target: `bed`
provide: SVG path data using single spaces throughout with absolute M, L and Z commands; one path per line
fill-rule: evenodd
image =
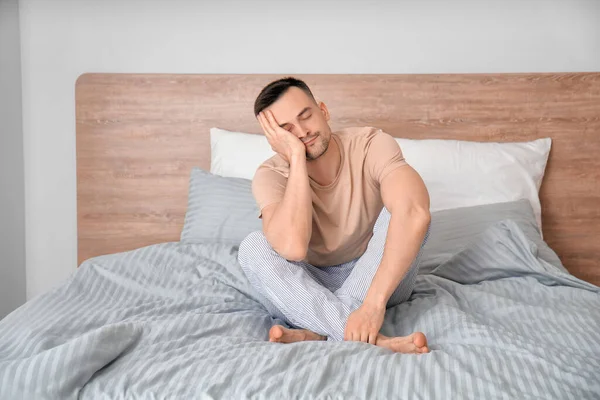
M 426 332 L 431 352 L 425 355 L 401 355 L 364 343 L 307 342 L 285 345 L 268 342 L 268 330 L 276 321 L 270 317 L 238 265 L 236 241 L 214 240 L 225 232 L 205 228 L 215 223 L 218 207 L 229 207 L 229 217 L 244 206 L 251 210 L 247 178 L 211 175 L 211 127 L 252 134 L 260 133 L 252 112 L 252 102 L 262 87 L 279 75 L 248 75 L 84 74 L 76 83 L 78 269 L 65 283 L 27 303 L 0 321 L 0 398 L 343 398 L 440 398 L 517 398 L 600 399 L 600 161 L 600 73 L 425 75 L 300 75 L 332 111 L 331 127 L 373 125 L 401 139 L 465 140 L 481 143 L 509 143 L 551 138 L 552 144 L 539 193 L 542 229 L 528 200 L 452 208 L 433 212 L 431 238 L 426 247 L 414 292 L 409 301 L 387 310 L 383 331 L 386 335 L 406 335 L 416 330 Z M 214 234 L 199 239 L 183 234 L 191 220 L 192 195 L 212 206 L 198 221 L 198 229 Z M 249 228 L 257 223 L 244 213 Z M 240 217 L 232 222 L 238 228 L 243 225 Z

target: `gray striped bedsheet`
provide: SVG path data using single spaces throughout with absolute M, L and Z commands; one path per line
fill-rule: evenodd
M 382 332 L 388 335 L 406 335 L 421 330 L 428 336 L 431 352 L 424 355 L 400 355 L 369 344 L 353 342 L 308 342 L 285 345 L 267 342 L 268 330 L 274 322 L 261 305 L 236 261 L 237 249 L 223 244 L 159 244 L 128 252 L 94 258 L 85 262 L 64 285 L 34 299 L 0 321 L 0 399 L 207 399 L 211 398 L 454 399 L 600 399 L 600 288 L 575 278 L 535 256 L 537 250 L 513 221 L 503 221 L 492 226 L 470 244 L 428 274 L 419 276 L 411 300 L 388 310 Z

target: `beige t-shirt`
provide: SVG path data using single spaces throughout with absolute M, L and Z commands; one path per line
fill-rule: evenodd
M 353 260 L 363 254 L 372 235 L 373 226 L 383 207 L 380 189 L 380 184 L 385 176 L 397 168 L 407 165 L 398 144 L 393 137 L 377 128 L 367 127 L 356 127 L 345 129 L 332 133 L 332 139 L 337 142 L 341 155 L 341 164 L 334 181 L 325 187 L 308 177 L 312 193 L 313 219 L 312 235 L 309 244 L 306 261 L 314 266 L 332 266 Z M 261 211 L 267 206 L 282 201 L 289 173 L 289 165 L 280 155 L 275 155 L 263 163 L 256 171 L 252 185 L 253 194 Z

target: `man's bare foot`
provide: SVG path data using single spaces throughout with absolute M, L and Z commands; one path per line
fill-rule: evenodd
M 420 354 L 429 352 L 427 345 L 427 340 L 425 336 L 422 332 L 417 332 L 405 337 L 387 337 L 379 333 L 376 339 L 376 345 L 378 346 L 387 348 L 395 352 L 404 353 L 413 353 Z
M 287 343 L 292 343 L 302 341 L 307 341 L 326 340 L 326 337 L 317 334 L 309 330 L 301 329 L 289 329 L 284 327 L 280 325 L 275 325 L 270 328 L 269 334 L 269 338 L 270 342 Z

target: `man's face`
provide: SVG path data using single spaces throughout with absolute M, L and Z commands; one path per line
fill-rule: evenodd
M 283 128 L 291 132 L 305 144 L 307 160 L 314 160 L 324 154 L 328 147 L 331 136 L 331 130 L 327 121 L 329 120 L 329 114 L 324 103 L 316 104 L 314 100 L 301 89 L 296 87 L 291 87 L 274 103 L 267 108 L 272 112 L 278 124 Z

